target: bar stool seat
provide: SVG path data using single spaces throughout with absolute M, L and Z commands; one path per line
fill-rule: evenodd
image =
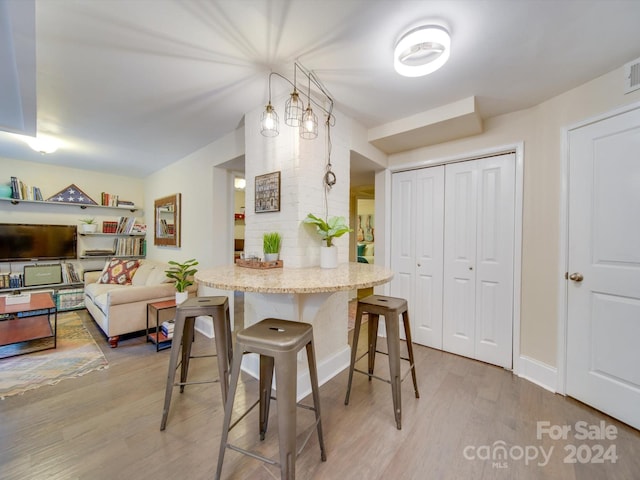
M 235 348 L 231 371 L 229 391 L 226 404 L 216 475 L 215 479 L 220 479 L 225 452 L 228 448 L 260 460 L 269 464 L 280 467 L 282 479 L 295 480 L 295 465 L 298 452 L 302 451 L 314 430 L 317 430 L 322 462 L 326 460 L 321 421 L 318 381 L 315 357 L 312 326 L 306 323 L 269 318 L 256 323 L 237 333 Z M 276 377 L 277 415 L 279 446 L 279 462 L 241 448 L 228 442 L 228 432 L 256 406 L 260 403 L 259 424 L 260 439 L 264 440 L 267 428 L 274 368 Z M 259 399 L 232 425 L 231 421 L 233 407 L 242 360 L 244 353 L 256 353 L 260 355 Z M 297 354 L 302 348 L 306 348 L 312 391 L 313 407 L 298 404 L 296 399 L 297 389 Z M 300 448 L 296 449 L 296 406 L 315 411 L 315 422 Z
M 404 379 L 401 375 L 400 361 L 405 360 L 409 362 L 410 366 L 409 370 L 412 374 L 415 397 L 419 398 L 414 359 L 407 302 L 405 299 L 379 295 L 371 295 L 358 301 L 356 314 L 349 372 L 348 385 L 344 404 L 348 406 L 354 371 L 368 376 L 370 380 L 374 378 L 391 384 L 394 412 L 397 428 L 401 430 L 401 383 Z M 369 313 L 368 330 L 368 348 L 366 352 L 356 359 L 356 354 L 362 318 L 365 313 Z M 374 375 L 375 359 L 376 353 L 388 354 L 390 380 Z M 387 336 L 387 349 L 388 353 L 377 350 L 377 338 L 379 318 L 380 314 L 384 316 Z M 399 319 L 402 315 L 408 354 L 408 358 L 401 357 L 400 348 Z M 363 371 L 355 368 L 355 364 L 364 356 L 368 356 L 368 371 Z
M 174 386 L 180 386 L 180 393 L 184 392 L 185 385 L 211 383 L 220 382 L 222 401 L 225 401 L 228 392 L 229 368 L 232 358 L 231 328 L 228 298 L 224 296 L 209 296 L 207 297 L 191 297 L 177 306 L 174 331 L 171 347 L 163 412 L 160 430 L 165 430 Z M 216 355 L 190 355 L 194 336 L 195 318 L 198 316 L 212 316 L 213 322 L 216 350 Z M 217 356 L 218 378 L 213 380 L 193 382 L 187 382 L 189 363 L 192 358 L 207 358 Z M 175 378 L 177 367 L 180 366 L 180 380 L 176 382 Z M 182 357 L 179 366 L 178 357 Z

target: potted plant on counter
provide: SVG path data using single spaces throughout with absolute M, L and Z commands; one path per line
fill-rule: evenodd
M 89 218 L 79 219 L 79 220 L 82 225 L 82 233 L 95 233 L 97 230 L 97 223 L 95 219 L 93 218 L 87 217 Z
M 348 225 L 344 217 L 331 217 L 326 220 L 309 213 L 302 223 L 316 225 L 316 230 L 322 239 L 323 245 L 321 246 L 320 263 L 321 268 L 336 268 L 338 264 L 337 260 L 338 256 L 337 247 L 332 243 L 333 239 L 353 231 Z
M 176 296 L 176 306 L 188 298 L 188 293 L 187 288 L 194 284 L 193 276 L 197 271 L 195 267 L 199 262 L 194 259 L 191 259 L 181 263 L 174 261 L 167 262 L 172 266 L 164 272 L 168 278 L 175 280 Z
M 264 260 L 268 262 L 272 261 L 276 261 L 279 259 L 279 255 L 281 243 L 281 237 L 280 233 L 276 232 L 263 233 L 263 246 Z

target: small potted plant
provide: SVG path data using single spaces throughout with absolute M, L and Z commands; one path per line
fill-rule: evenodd
M 193 276 L 197 271 L 195 267 L 199 263 L 193 258 L 182 263 L 171 261 L 167 262 L 172 266 L 164 272 L 168 278 L 175 280 L 176 296 L 176 304 L 179 304 L 188 298 L 188 292 L 186 289 L 194 283 Z
M 321 249 L 320 264 L 321 268 L 336 268 L 338 263 L 337 260 L 337 249 L 333 243 L 333 239 L 353 231 L 348 225 L 344 217 L 332 217 L 325 221 L 325 220 L 310 213 L 303 221 L 303 223 L 315 225 L 317 233 L 319 234 L 323 242 Z
M 95 233 L 97 230 L 97 224 L 94 218 L 92 218 L 88 217 L 88 218 L 79 219 L 79 220 L 82 225 L 82 233 Z
M 280 248 L 281 244 L 281 237 L 280 233 L 276 232 L 263 233 L 263 245 L 264 259 L 268 262 L 273 261 L 277 261 L 279 257 Z

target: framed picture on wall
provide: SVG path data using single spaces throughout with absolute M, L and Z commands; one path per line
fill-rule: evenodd
M 275 212 L 280 211 L 280 171 L 258 176 L 255 177 L 255 213 Z

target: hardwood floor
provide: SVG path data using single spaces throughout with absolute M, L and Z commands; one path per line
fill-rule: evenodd
M 628 479 L 637 478 L 640 471 L 640 433 L 633 429 L 574 400 L 551 393 L 500 368 L 416 345 L 417 369 L 421 399 L 413 397 L 410 377 L 402 384 L 403 430 L 395 429 L 389 385 L 355 374 L 349 407 L 344 405 L 347 376 L 346 370 L 321 387 L 322 418 L 328 462 L 321 462 L 315 434 L 297 461 L 297 479 L 309 479 Z M 188 386 L 182 395 L 175 389 L 166 431 L 159 430 L 169 354 L 169 350 L 158 352 L 141 337 L 122 340 L 118 349 L 112 349 L 84 310 L 82 317 L 109 360 L 110 368 L 0 401 L 0 478 L 5 480 L 40 479 L 211 479 L 215 472 L 223 414 L 218 384 Z M 223 479 L 280 479 L 278 469 L 228 450 L 223 470 Z M 277 427 L 272 418 L 265 442 L 257 440 L 257 411 L 230 433 L 234 443 L 258 449 L 268 456 L 277 457 Z M 578 441 L 573 430 L 578 421 L 597 426 L 601 420 L 618 430 L 615 440 Z M 537 439 L 536 425 L 541 421 L 573 428 L 566 440 Z M 245 376 L 238 390 L 236 409 L 257 397 L 257 381 Z M 190 378 L 217 376 L 213 359 L 192 362 Z M 599 451 L 598 445 L 617 453 L 617 462 L 587 463 Z M 312 412 L 298 409 L 300 440 L 312 421 Z M 212 342 L 199 334 L 193 350 L 212 352 Z M 564 463 L 573 445 L 578 448 L 577 464 Z M 378 357 L 375 373 L 384 374 L 386 357 Z M 506 459 L 485 459 L 501 451 L 500 446 L 506 446 Z M 542 457 L 540 451 L 553 449 L 547 464 Z M 520 456 L 525 452 L 539 456 L 529 461 Z

